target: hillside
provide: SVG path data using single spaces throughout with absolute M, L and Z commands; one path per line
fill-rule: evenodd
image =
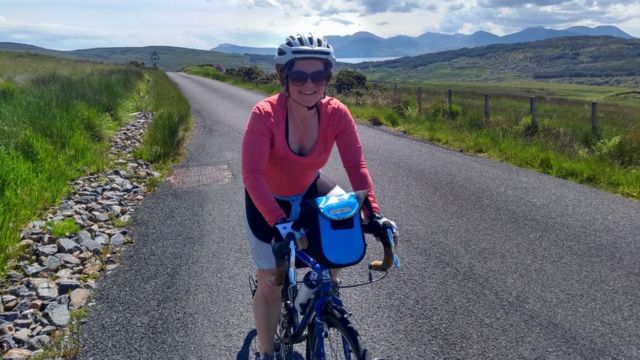
M 609 85 L 635 87 L 640 86 L 640 39 L 624 39 L 609 37 L 591 37 L 585 36 L 548 39 L 539 41 L 505 45 L 493 45 L 468 49 L 461 49 L 379 62 L 369 62 L 348 66 L 353 69 L 365 72 L 370 79 L 386 80 L 449 82 L 454 81 L 503 81 L 527 79 L 546 80 L 597 85 Z
M 84 49 L 69 51 L 61 51 L 51 50 L 29 45 L 4 42 L 0 42 L 0 51 L 25 52 L 74 59 L 114 63 L 144 62 L 149 67 L 152 63 L 150 57 L 152 52 L 157 52 L 160 58 L 157 62 L 159 68 L 169 71 L 177 71 L 186 66 L 196 64 L 217 64 L 226 68 L 247 65 L 255 65 L 270 69 L 272 68 L 271 57 L 265 57 L 250 55 L 228 54 L 210 51 L 168 46 L 124 47 Z

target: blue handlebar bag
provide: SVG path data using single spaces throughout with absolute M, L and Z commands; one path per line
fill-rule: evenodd
M 307 251 L 314 259 L 326 267 L 337 268 L 351 266 L 360 262 L 364 257 L 366 250 L 366 245 L 362 225 L 362 218 L 360 214 L 360 210 L 367 193 L 365 190 L 360 192 L 323 196 L 314 199 L 312 206 L 316 216 L 312 216 L 307 233 L 309 241 L 309 247 Z

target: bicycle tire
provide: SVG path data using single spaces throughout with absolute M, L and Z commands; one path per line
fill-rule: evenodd
M 286 313 L 286 309 L 284 309 L 279 322 L 277 326 L 276 333 L 274 341 L 275 349 L 275 360 L 293 360 L 294 353 L 293 344 L 285 342 L 285 339 L 291 336 L 290 331 L 288 315 Z
M 358 360 L 370 360 L 369 353 L 360 340 L 360 336 L 345 314 L 334 308 L 324 312 L 323 319 L 327 326 L 328 335 L 326 338 L 321 334 L 316 334 L 316 324 L 315 320 L 310 323 L 308 330 L 306 357 L 307 360 L 318 360 L 317 349 L 320 341 L 324 342 L 325 354 L 325 358 L 329 360 L 339 360 L 343 359 Z

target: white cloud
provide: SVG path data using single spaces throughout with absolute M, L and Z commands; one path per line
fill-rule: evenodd
M 95 0 L 62 0 L 54 2 L 45 0 L 2 0 L 2 15 L 0 19 L 0 41 L 19 41 L 49 48 L 67 50 L 87 47 L 120 46 L 168 45 L 208 49 L 225 42 L 248 46 L 275 47 L 289 34 L 306 31 L 327 35 L 343 35 L 361 31 L 368 31 L 383 37 L 406 35 L 416 36 L 428 31 L 451 33 L 457 32 L 468 33 L 483 30 L 502 35 L 533 26 L 563 28 L 575 25 L 615 25 L 635 36 L 640 36 L 640 0 L 615 1 L 611 0 L 566 0 L 562 1 L 542 0 L 477 0 L 441 2 L 430 0 L 383 1 L 371 0 L 186 0 L 179 2 L 144 0 L 131 1 L 117 0 L 106 2 Z

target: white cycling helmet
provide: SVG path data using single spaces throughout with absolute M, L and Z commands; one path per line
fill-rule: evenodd
M 305 36 L 301 34 L 291 35 L 287 38 L 285 42 L 280 45 L 275 56 L 276 67 L 282 66 L 288 62 L 295 59 L 311 58 L 323 60 L 329 64 L 330 68 L 335 67 L 336 60 L 332 46 L 328 44 L 324 37 L 319 37 L 309 33 Z

